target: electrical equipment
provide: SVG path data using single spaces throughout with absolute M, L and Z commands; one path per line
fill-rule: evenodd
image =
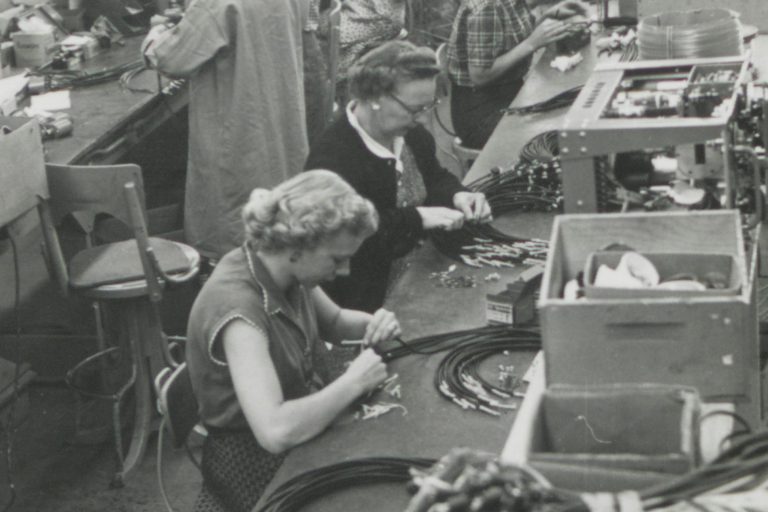
M 759 159 L 765 131 L 764 99 L 748 100 L 749 64 L 742 56 L 700 59 L 643 61 L 602 65 L 596 68 L 571 107 L 558 132 L 566 213 L 585 213 L 618 209 L 629 196 L 616 193 L 622 186 L 615 178 L 626 170 L 616 163 L 627 162 L 626 155 L 639 152 L 649 156 L 664 155 L 676 157 L 677 167 L 660 182 L 657 177 L 639 180 L 648 185 L 672 185 L 680 179 L 705 189 L 718 199 L 715 207 L 733 207 L 762 203 Z
M 521 273 L 515 281 L 507 285 L 506 289 L 499 293 L 486 295 L 486 318 L 489 324 L 510 324 L 516 326 L 530 325 L 536 317 L 535 300 L 535 292 L 538 290 L 543 272 L 543 268 L 539 266 L 534 266 Z

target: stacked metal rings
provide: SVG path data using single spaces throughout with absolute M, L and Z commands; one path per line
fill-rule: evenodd
M 640 58 L 644 60 L 657 59 L 696 58 L 734 56 L 742 55 L 743 50 L 741 26 L 737 13 L 728 9 L 706 9 L 662 13 L 646 17 L 641 20 L 638 27 L 638 42 Z

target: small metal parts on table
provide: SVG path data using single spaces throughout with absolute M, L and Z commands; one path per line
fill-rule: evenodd
M 476 286 L 475 278 L 472 276 L 455 273 L 457 266 L 452 263 L 446 271 L 438 272 L 434 272 L 429 275 L 429 279 L 436 281 L 436 287 L 453 288 L 471 288 Z
M 366 404 L 362 404 L 362 412 L 355 413 L 355 418 L 363 420 L 374 419 L 395 409 L 401 409 L 403 416 L 408 414 L 407 408 L 401 404 L 389 402 L 378 402 L 371 405 Z

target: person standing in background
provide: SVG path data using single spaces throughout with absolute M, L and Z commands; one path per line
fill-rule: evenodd
M 463 145 L 476 149 L 482 149 L 503 115 L 502 110 L 507 108 L 522 87 L 535 51 L 570 34 L 571 30 L 565 19 L 587 13 L 587 5 L 577 0 L 565 0 L 545 10 L 538 19 L 528 4 L 548 3 L 534 0 L 462 0 L 454 22 L 447 50 L 448 70 L 451 82 L 451 117 L 454 128 Z
M 151 30 L 142 47 L 144 55 L 151 65 L 168 76 L 189 79 L 189 148 L 186 185 L 184 222 L 186 241 L 207 258 L 216 260 L 243 242 L 240 210 L 247 201 L 251 190 L 258 187 L 270 188 L 301 171 L 308 151 L 303 80 L 302 29 L 307 21 L 308 0 L 192 0 L 179 24 L 171 28 L 159 24 Z

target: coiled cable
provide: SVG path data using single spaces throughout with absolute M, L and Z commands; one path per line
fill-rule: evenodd
M 411 477 L 411 468 L 427 469 L 437 461 L 433 459 L 424 458 L 382 457 L 371 457 L 350 460 L 322 467 L 302 473 L 282 484 L 270 495 L 258 512 L 295 512 L 321 497 L 341 489 L 370 484 L 387 483 L 407 483 Z

